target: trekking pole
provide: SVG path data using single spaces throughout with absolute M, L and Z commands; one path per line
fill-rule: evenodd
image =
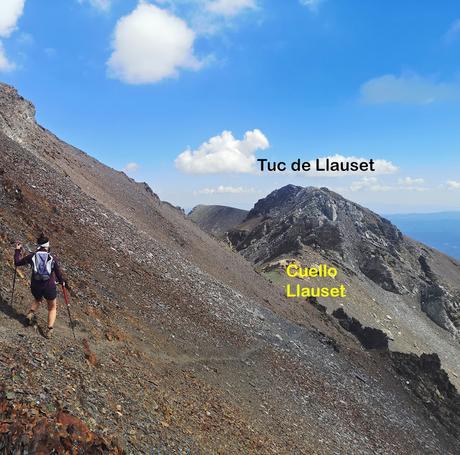
M 70 323 L 72 330 L 74 338 L 76 341 L 76 337 L 74 329 L 74 325 L 70 310 L 70 305 L 67 293 L 66 287 L 63 284 L 62 287 L 64 298 L 68 312 Z
M 17 267 L 15 267 L 14 270 L 13 282 L 11 295 L 10 304 L 13 309 L 14 306 L 14 298 L 15 288 L 17 273 Z

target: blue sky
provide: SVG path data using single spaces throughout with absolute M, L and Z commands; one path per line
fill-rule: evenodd
M 142 2 L 127 0 L 69 0 L 62 2 L 19 0 L 3 0 L 0 9 L 0 79 L 17 87 L 23 96 L 35 102 L 38 121 L 61 138 L 138 180 L 146 180 L 161 198 L 190 209 L 197 203 L 226 204 L 247 208 L 270 191 L 285 184 L 327 186 L 381 213 L 460 210 L 460 8 L 455 0 L 439 3 L 426 1 L 298 0 L 164 0 Z M 345 160 L 351 157 L 381 159 L 383 164 L 378 174 L 328 176 L 280 174 L 262 176 L 253 170 L 256 157 L 289 162 L 298 157 L 305 161 L 338 155 Z

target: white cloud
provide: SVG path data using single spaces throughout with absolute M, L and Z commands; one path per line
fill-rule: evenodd
M 414 186 L 423 184 L 425 182 L 423 178 L 418 178 L 404 177 L 406 178 L 402 178 L 398 179 L 398 183 L 401 185 L 406 186 Z
M 9 37 L 16 28 L 17 22 L 21 16 L 22 16 L 25 4 L 25 0 L 0 0 L 0 37 Z
M 264 150 L 268 148 L 270 144 L 265 135 L 260 130 L 256 129 L 245 133 L 244 139 L 240 140 L 235 139 L 231 131 L 224 131 L 221 135 L 213 137 L 207 142 L 202 144 L 198 149 L 194 151 L 189 149 L 180 154 L 175 161 L 176 167 L 183 172 L 195 174 L 224 173 L 250 173 L 255 171 L 256 153 L 259 150 Z
M 0 0 L 0 37 L 7 38 L 16 30 L 18 19 L 22 16 L 25 4 L 25 0 Z M 0 72 L 6 72 L 13 71 L 16 67 L 16 65 L 8 59 L 2 42 L 0 40 Z
M 460 189 L 460 181 L 455 181 L 451 180 L 447 182 L 447 187 L 450 189 Z
M 0 72 L 6 72 L 13 71 L 16 67 L 14 63 L 10 62 L 7 56 L 6 55 L 4 47 L 2 42 L 0 40 Z
M 123 172 L 136 172 L 139 168 L 140 167 L 138 163 L 132 162 L 130 162 L 126 164 L 123 170 L 125 171 Z
M 205 188 L 195 191 L 195 194 L 205 194 L 209 195 L 218 194 L 241 194 L 254 193 L 257 191 L 253 188 L 235 187 L 229 186 L 225 186 L 221 185 L 214 188 Z
M 320 5 L 325 0 L 299 0 L 301 5 L 305 6 L 311 10 L 313 12 L 317 12 Z
M 141 1 L 133 12 L 119 20 L 115 29 L 113 41 L 113 52 L 108 62 L 108 66 L 110 75 L 130 84 L 141 84 L 154 83 L 166 78 L 177 76 L 179 69 L 199 69 L 202 65 L 194 55 L 194 48 L 195 34 L 182 19 L 167 11 L 145 1 Z
M 79 4 L 88 3 L 93 7 L 101 11 L 105 12 L 110 10 L 111 6 L 111 0 L 78 0 Z
M 438 82 L 431 78 L 423 77 L 414 73 L 409 73 L 398 76 L 389 74 L 369 80 L 361 86 L 361 98 L 365 103 L 372 104 L 384 104 L 393 103 L 404 104 L 423 105 L 452 100 L 460 98 L 460 84 L 454 83 Z
M 352 182 L 349 190 L 353 192 L 364 191 L 378 192 L 399 191 L 411 191 L 422 192 L 427 190 L 427 188 L 419 186 L 425 182 L 423 178 L 414 179 L 407 177 L 403 179 L 398 179 L 397 184 L 384 184 L 380 182 L 378 178 L 373 176 L 369 177 L 366 176 L 359 180 Z
M 331 172 L 323 171 L 316 171 L 316 160 L 310 161 L 312 171 L 305 172 L 305 175 L 308 175 L 320 177 L 342 177 L 345 175 L 359 175 L 368 174 L 372 175 L 383 174 L 391 174 L 398 171 L 398 167 L 390 161 L 382 159 L 373 159 L 375 171 L 359 171 L 341 172 L 329 171 Z M 334 162 L 343 163 L 351 162 L 364 163 L 368 163 L 369 159 L 351 156 L 346 157 L 342 155 L 337 154 L 333 156 L 321 157 L 318 158 L 321 168 L 325 169 L 326 161 L 328 159 L 330 163 Z
M 206 5 L 206 9 L 211 12 L 220 15 L 229 17 L 234 16 L 240 13 L 245 10 L 252 9 L 256 9 L 257 7 L 255 0 L 212 0 Z
M 350 190 L 354 192 L 363 190 L 370 191 L 379 192 L 388 191 L 392 189 L 389 185 L 381 185 L 376 177 L 363 177 L 362 179 L 354 182 L 350 185 Z
M 443 37 L 444 42 L 448 44 L 449 44 L 454 41 L 459 37 L 460 33 L 460 18 L 452 23 L 450 27 Z

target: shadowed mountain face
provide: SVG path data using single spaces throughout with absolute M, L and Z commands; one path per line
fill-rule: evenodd
M 218 238 L 224 238 L 226 232 L 243 222 L 249 211 L 218 205 L 198 205 L 189 213 L 188 217 L 197 224 L 202 229 L 206 232 Z
M 396 369 L 389 353 L 367 352 L 333 320 L 328 320 L 309 304 L 286 302 L 278 288 L 253 269 L 253 265 L 202 231 L 179 210 L 160 200 L 147 184 L 135 182 L 62 141 L 34 121 L 35 108 L 10 86 L 0 84 L 0 448 L 7 454 L 21 447 L 33 454 L 38 441 L 47 451 L 89 453 L 166 453 L 275 455 L 357 453 L 455 455 L 460 447 L 458 436 L 446 423 L 444 414 L 434 419 L 427 412 L 427 401 L 438 411 L 455 409 L 456 389 L 435 386 L 441 368 L 437 361 L 433 373 L 420 379 L 423 389 L 422 399 L 404 381 L 420 371 L 420 359 L 416 355 L 409 363 L 403 354 Z M 45 230 L 68 278 L 77 341 L 73 337 L 61 305 L 54 337 L 51 341 L 23 324 L 30 303 L 29 272 L 22 268 L 17 278 L 14 308 L 10 304 L 12 276 L 12 246 L 17 239 L 33 249 L 35 235 Z M 438 352 L 449 372 L 455 371 L 448 361 L 451 346 L 431 344 L 425 349 Z M 43 308 L 39 315 L 39 325 L 43 330 L 46 314 Z M 251 217 L 255 227 L 268 214 Z M 439 384 L 450 384 L 445 374 Z
M 339 265 L 342 270 L 367 278 L 384 290 L 398 295 L 410 297 L 437 324 L 457 336 L 460 328 L 460 264 L 438 252 L 406 237 L 389 221 L 325 188 L 301 187 L 289 185 L 273 192 L 265 198 L 258 201 L 248 215 L 244 223 L 229 233 L 229 239 L 236 249 L 258 266 L 286 256 L 298 255 L 308 257 L 305 247 L 318 252 L 327 260 Z

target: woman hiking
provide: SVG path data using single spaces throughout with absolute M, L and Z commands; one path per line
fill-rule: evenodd
M 14 262 L 16 267 L 27 265 L 31 267 L 32 271 L 31 286 L 31 292 L 35 300 L 32 305 L 27 317 L 29 325 L 34 326 L 37 324 L 36 313 L 42 300 L 45 299 L 48 305 L 48 327 L 45 335 L 48 339 L 52 337 L 57 311 L 57 292 L 56 283 L 58 282 L 65 286 L 65 283 L 56 257 L 50 254 L 50 244 L 48 238 L 41 234 L 37 241 L 37 251 L 21 258 L 22 244 L 17 241 L 14 257 Z

